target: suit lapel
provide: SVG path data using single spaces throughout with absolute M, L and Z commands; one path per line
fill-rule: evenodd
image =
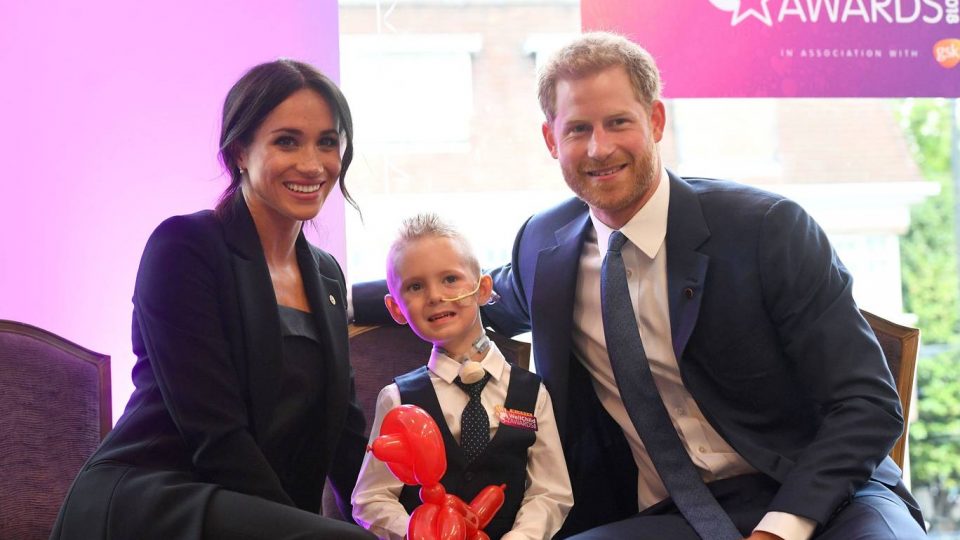
M 325 416 L 324 430 L 326 439 L 323 452 L 328 453 L 335 445 L 346 417 L 350 386 L 349 377 L 350 373 L 349 358 L 346 339 L 347 329 L 344 299 L 339 282 L 335 276 L 326 276 L 320 272 L 320 262 L 301 233 L 297 241 L 297 255 L 306 294 L 315 319 L 318 332 L 322 346 L 326 369 L 323 378 L 326 391 L 326 402 L 323 409 Z M 332 456 L 326 455 L 322 457 L 325 464 Z
M 590 223 L 585 205 L 584 212 L 556 232 L 557 245 L 540 250 L 538 256 L 531 302 L 533 327 L 538 329 L 538 339 L 534 341 L 534 358 L 559 359 L 554 362 L 540 362 L 536 367 L 545 380 L 552 381 L 551 390 L 561 439 L 565 439 L 565 430 L 567 423 L 567 391 L 569 383 L 569 360 L 573 347 L 572 340 L 573 312 L 580 255 Z M 668 296 L 669 300 L 673 346 L 678 363 L 682 362 L 682 355 L 697 322 L 709 258 L 697 250 L 710 236 L 697 195 L 690 186 L 668 171 L 671 192 L 668 212 L 667 249 Z
M 282 360 L 282 338 L 276 298 L 258 234 L 248 209 L 242 197 L 237 197 L 238 201 L 234 204 L 232 216 L 224 224 L 226 241 L 231 250 L 231 261 L 237 281 L 237 292 L 241 314 L 244 337 L 247 383 L 250 394 L 253 425 L 252 430 L 258 441 L 262 441 L 270 424 L 279 386 L 280 369 Z
M 697 321 L 709 259 L 710 257 L 696 250 L 710 237 L 709 230 L 704 219 L 697 195 L 689 185 L 668 171 L 670 183 L 670 197 L 666 240 L 667 248 L 668 296 L 669 301 L 673 347 L 678 363 L 682 363 L 682 356 Z
M 573 348 L 572 338 L 573 316 L 579 261 L 585 235 L 588 231 L 589 214 L 585 211 L 555 233 L 557 245 L 541 250 L 538 255 L 532 297 L 532 327 L 539 330 L 534 344 L 534 358 L 557 359 L 552 362 L 539 362 L 537 367 L 544 380 L 552 381 L 553 402 L 561 440 L 565 440 L 567 421 L 567 391 L 569 383 L 569 364 Z

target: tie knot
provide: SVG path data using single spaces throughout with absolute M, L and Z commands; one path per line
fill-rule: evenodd
M 612 232 L 609 238 L 608 243 L 608 251 L 618 252 L 619 253 L 623 246 L 627 241 L 627 239 L 623 233 L 618 230 Z
M 484 387 L 491 378 L 490 372 L 485 372 L 483 378 L 476 382 L 468 384 L 463 382 L 459 375 L 454 379 L 454 383 L 459 387 L 473 399 L 478 399 Z

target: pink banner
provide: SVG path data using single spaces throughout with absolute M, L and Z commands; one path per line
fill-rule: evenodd
M 0 319 L 11 319 L 42 327 L 90 349 L 112 356 L 113 419 L 118 419 L 132 390 L 131 302 L 140 256 L 149 234 L 164 218 L 211 207 L 228 182 L 217 161 L 220 110 L 228 89 L 249 67 L 284 56 L 308 61 L 336 78 L 339 68 L 338 6 L 336 0 L 298 0 L 277 4 L 255 0 L 186 0 L 0 1 L 0 122 L 0 152 L 4 169 L 0 185 Z M 318 228 L 325 236 L 314 241 L 344 261 L 345 245 L 343 204 L 331 196 L 321 214 Z
M 960 93 L 960 0 L 581 0 L 583 30 L 609 30 L 621 33 L 648 49 L 656 58 L 664 80 L 665 97 L 959 97 Z

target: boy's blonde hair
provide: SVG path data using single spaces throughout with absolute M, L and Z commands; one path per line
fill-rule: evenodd
M 479 262 L 466 238 L 454 228 L 443 220 L 435 213 L 430 212 L 418 214 L 403 221 L 396 237 L 389 248 L 387 260 L 388 287 L 391 285 L 398 256 L 405 246 L 413 242 L 424 238 L 441 237 L 451 239 L 459 244 L 461 253 L 467 266 L 474 274 L 478 280 L 481 275 L 481 268 Z

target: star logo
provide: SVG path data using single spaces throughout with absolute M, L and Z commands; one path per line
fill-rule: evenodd
M 768 27 L 772 27 L 772 19 L 767 5 L 769 0 L 709 0 L 715 7 L 723 11 L 727 11 L 732 12 L 731 22 L 731 26 L 735 26 L 749 17 L 755 18 Z

